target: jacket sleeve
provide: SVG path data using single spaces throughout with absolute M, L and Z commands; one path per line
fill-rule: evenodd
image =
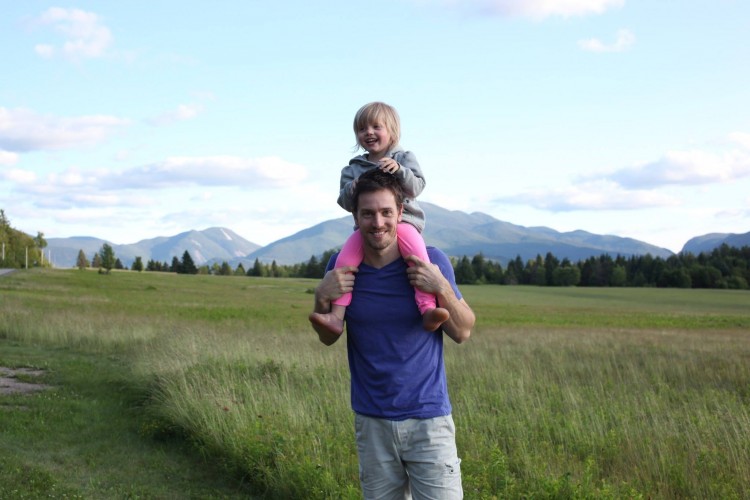
M 399 155 L 397 160 L 401 166 L 395 175 L 399 180 L 406 196 L 410 198 L 415 198 L 421 194 L 426 184 L 421 168 L 414 154 L 407 150 L 403 155 Z
M 349 212 L 352 212 L 353 208 L 352 191 L 352 184 L 355 178 L 351 164 L 342 169 L 340 180 L 340 193 L 337 201 L 340 206 Z

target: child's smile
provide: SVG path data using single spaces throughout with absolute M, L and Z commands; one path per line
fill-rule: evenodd
M 360 144 L 369 154 L 370 161 L 377 161 L 383 158 L 392 146 L 392 141 L 391 136 L 386 127 L 379 123 L 374 123 L 360 129 L 357 133 L 357 137 Z

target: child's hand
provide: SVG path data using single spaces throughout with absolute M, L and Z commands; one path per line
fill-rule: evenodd
M 399 163 L 392 158 L 384 158 L 379 161 L 379 166 L 378 168 L 382 171 L 390 174 L 394 174 L 398 171 L 400 167 Z

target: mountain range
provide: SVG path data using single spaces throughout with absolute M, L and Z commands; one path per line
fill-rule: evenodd
M 159 237 L 130 244 L 116 244 L 90 236 L 62 238 L 51 238 L 47 240 L 51 261 L 58 267 L 74 267 L 81 249 L 90 261 L 104 243 L 108 243 L 125 267 L 130 267 L 136 256 L 140 256 L 145 264 L 150 260 L 171 263 L 173 257 L 181 258 L 186 250 L 198 266 L 226 262 L 234 268 L 241 263 L 248 270 L 257 258 L 262 263 L 275 262 L 280 265 L 288 265 L 307 261 L 313 256 L 319 256 L 327 250 L 340 247 L 353 229 L 353 220 L 350 215 L 320 223 L 264 246 L 252 243 L 229 229 L 216 227 L 203 230 L 192 230 L 169 237 Z M 669 250 L 638 240 L 610 235 L 599 235 L 580 230 L 562 233 L 547 227 L 525 227 L 502 221 L 480 212 L 468 213 L 448 210 L 433 204 L 423 202 L 427 223 L 423 236 L 427 244 L 438 247 L 452 257 L 473 256 L 482 252 L 484 257 L 504 264 L 519 255 L 524 261 L 550 252 L 560 259 L 567 258 L 574 262 L 603 254 L 628 256 L 649 254 L 664 258 L 674 254 Z M 724 243 L 736 246 L 750 245 L 750 233 L 742 234 L 713 234 L 691 238 L 682 250 L 696 253 L 710 250 Z

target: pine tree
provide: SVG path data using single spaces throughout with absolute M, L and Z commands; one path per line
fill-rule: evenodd
M 108 274 L 115 265 L 115 260 L 116 260 L 114 251 L 110 244 L 104 243 L 99 253 L 100 256 L 101 268 L 105 269 Z
M 131 268 L 134 271 L 142 272 L 144 268 L 143 264 L 142 259 L 140 256 L 136 256 Z
M 182 269 L 179 272 L 181 272 L 184 274 L 197 274 L 198 270 L 192 258 L 186 249 L 183 255 L 180 268 Z
M 232 275 L 232 271 L 230 266 L 229 265 L 226 261 L 223 261 L 220 268 L 219 274 L 223 276 L 228 276 Z
M 90 264 L 83 250 L 82 249 L 78 252 L 76 267 L 77 265 L 78 269 L 83 270 L 90 266 Z

